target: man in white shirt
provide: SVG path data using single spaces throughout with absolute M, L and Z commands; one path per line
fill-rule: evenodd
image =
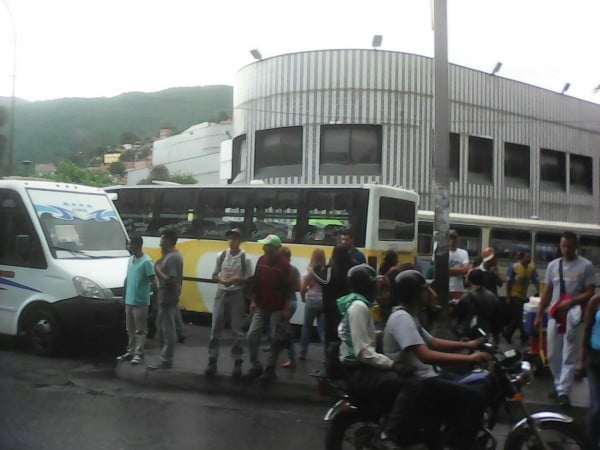
M 470 268 L 469 257 L 467 251 L 457 247 L 459 235 L 456 230 L 451 229 L 448 231 L 449 267 L 449 299 L 460 299 L 464 293 L 465 289 L 464 282 L 464 278 Z

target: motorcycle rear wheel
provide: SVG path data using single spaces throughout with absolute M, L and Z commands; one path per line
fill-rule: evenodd
M 556 421 L 546 421 L 538 424 L 540 428 L 543 441 L 548 448 L 554 450 L 587 450 L 589 447 L 586 436 L 580 428 L 575 424 Z M 530 428 L 521 433 L 509 435 L 503 450 L 542 450 L 543 447 L 539 444 L 536 437 Z
M 374 449 L 380 432 L 378 424 L 371 421 L 366 420 L 357 413 L 353 411 L 341 413 L 334 417 L 328 424 L 326 435 L 326 450 L 365 450 Z

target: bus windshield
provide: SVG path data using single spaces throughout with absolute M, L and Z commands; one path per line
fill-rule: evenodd
M 35 189 L 27 189 L 33 204 L 44 234 L 53 255 L 57 258 L 87 258 L 120 257 L 127 256 L 126 236 L 112 205 L 105 195 L 99 194 L 64 192 Z

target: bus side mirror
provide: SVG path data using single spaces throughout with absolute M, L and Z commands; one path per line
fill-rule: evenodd
M 109 199 L 114 202 L 118 201 L 118 193 L 112 192 L 108 192 L 107 194 Z
M 15 251 L 18 256 L 23 260 L 27 260 L 29 258 L 31 251 L 31 243 L 32 241 L 30 235 L 17 235 L 15 238 Z

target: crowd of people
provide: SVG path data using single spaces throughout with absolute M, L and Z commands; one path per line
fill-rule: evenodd
M 474 324 L 499 340 L 500 334 L 509 344 L 517 330 L 523 343 L 528 339 L 522 318 L 530 284 L 540 293 L 540 281 L 529 250 L 523 250 L 504 276 L 499 272 L 493 248 L 486 248 L 479 259 L 471 263 L 465 250 L 458 248 L 458 233 L 449 230 L 449 312 L 454 318 L 457 338 L 468 338 L 454 341 L 435 337 L 435 325 L 442 307 L 437 301 L 434 263 L 424 276 L 411 264 L 400 265 L 396 251 L 387 251 L 378 272 L 366 264 L 366 257 L 354 244 L 351 231 L 344 231 L 328 262 L 322 248 L 315 248 L 303 273 L 292 264 L 291 250 L 274 233 L 260 240 L 264 253 L 254 265 L 242 248 L 243 235 L 239 227 L 227 231 L 228 247 L 218 254 L 212 276 L 218 287 L 214 302 L 205 376 L 212 377 L 217 373 L 220 339 L 228 316 L 232 335 L 231 356 L 234 361 L 233 378 L 268 383 L 275 379 L 280 352 L 287 350 L 287 360 L 281 367 L 294 368 L 298 359 L 306 359 L 315 319 L 326 359 L 335 348 L 347 383 L 355 389 L 381 396 L 382 401 L 392 401 L 385 436 L 395 443 L 403 440 L 395 431 L 414 429 L 414 408 L 433 407 L 440 422 L 469 417 L 473 419 L 455 422 L 464 449 L 477 431 L 474 427 L 484 408 L 481 396 L 470 388 L 439 376 L 432 366 L 479 362 L 489 359 L 489 355 L 476 351 L 477 339 L 469 333 Z M 600 320 L 600 296 L 594 297 L 595 273 L 591 262 L 577 254 L 577 235 L 565 231 L 560 240 L 561 256 L 548 265 L 534 326 L 541 331 L 544 315 L 548 309 L 547 338 L 548 358 L 555 388 L 550 394 L 562 407 L 568 408 L 574 379 L 586 373 L 589 379 L 591 404 L 588 423 L 591 438 L 597 444 L 600 439 Z M 177 316 L 183 276 L 183 259 L 176 247 L 177 235 L 171 230 L 165 230 L 160 241 L 162 257 L 155 263 L 142 251 L 143 239 L 134 235 L 129 243 L 130 257 L 125 288 L 126 326 L 129 338 L 127 351 L 117 359 L 136 365 L 143 361 L 151 294 L 155 292 L 157 308 L 156 325 L 160 346 L 160 362 L 148 365 L 148 369 L 169 369 L 173 363 Z M 294 350 L 294 334 L 288 321 L 296 309 L 297 292 L 305 304 L 299 354 Z M 265 363 L 261 362 L 260 342 L 264 334 L 268 337 L 269 349 Z M 249 369 L 242 373 L 243 356 L 246 345 L 249 353 Z M 500 300 L 497 291 L 506 282 L 506 296 Z M 434 433 L 429 435 L 432 449 L 439 438 Z

